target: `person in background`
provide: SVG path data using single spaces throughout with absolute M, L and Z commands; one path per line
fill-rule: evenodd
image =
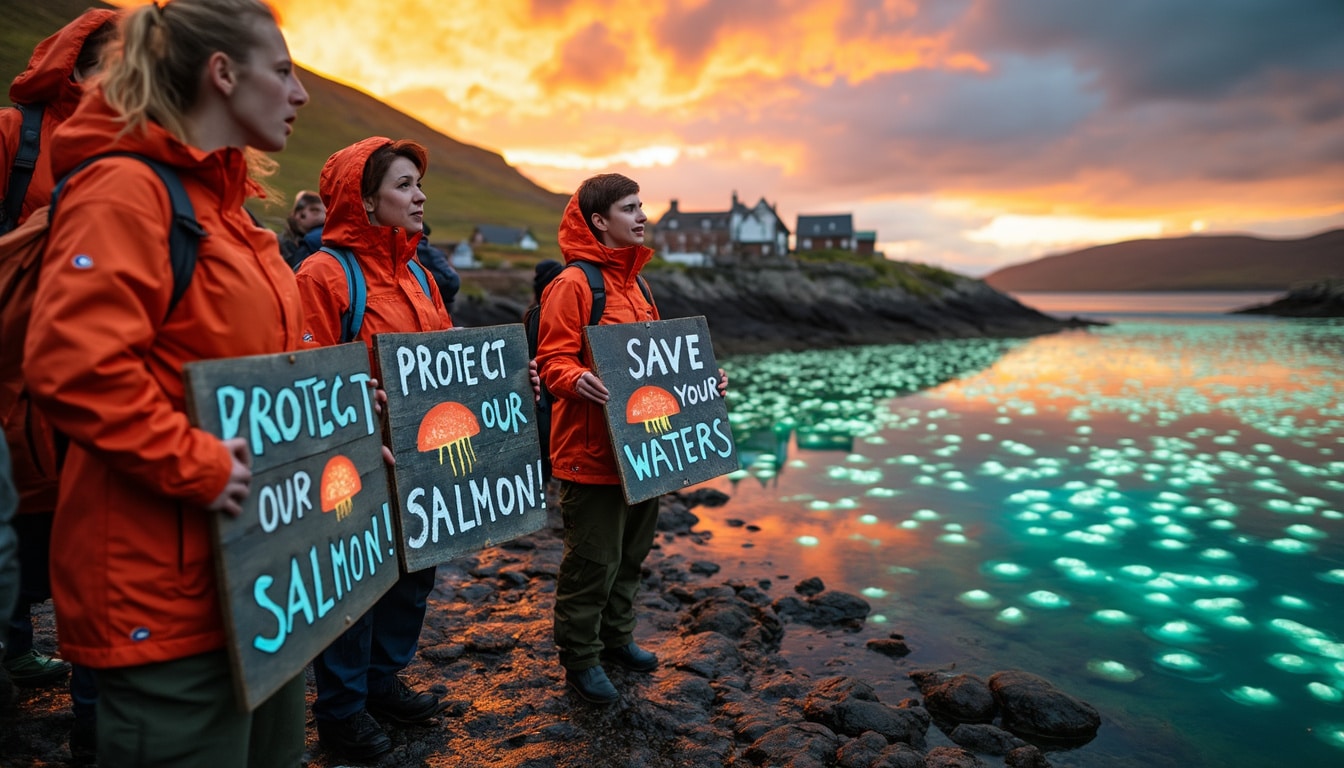
M 531 307 L 539 304 L 544 290 L 565 266 L 555 259 L 544 259 L 534 267 L 534 295 Z
M 19 508 L 11 530 L 18 538 L 19 590 L 13 612 L 0 612 L 11 637 L 2 667 L 16 686 L 39 687 L 58 683 L 69 675 L 73 717 L 69 746 L 77 764 L 91 761 L 94 748 L 96 687 L 91 672 L 36 650 L 31 608 L 51 598 L 49 549 L 58 482 L 51 466 L 34 461 L 28 437 L 36 431 L 49 432 L 49 426 L 34 417 L 24 394 L 9 413 L 0 414 L 7 436 L 18 436 L 11 476 L 19 494 Z M 14 168 L 20 148 L 24 116 L 17 107 L 0 110 L 0 233 L 23 223 L 36 210 L 48 204 L 56 181 L 53 172 L 52 133 L 74 113 L 87 81 L 101 70 L 102 54 L 116 40 L 118 12 L 108 9 L 89 9 L 37 45 L 25 70 L 13 79 L 8 96 L 13 103 L 41 110 L 36 159 L 29 177 Z
M 296 271 L 304 259 L 320 248 L 322 230 L 326 217 L 326 208 L 318 193 L 302 189 L 296 196 L 290 215 L 286 218 L 286 230 L 282 235 L 280 240 L 281 250 L 287 263 Z
M 18 496 L 11 479 L 11 465 L 7 441 L 0 440 L 0 659 L 4 658 L 7 641 L 7 623 L 17 601 L 19 572 L 17 548 L 18 544 L 12 522 L 18 503 Z M 0 711 L 7 709 L 13 700 L 13 685 L 7 672 L 0 666 Z
M 335 152 L 321 170 L 319 189 L 329 214 L 322 234 L 324 247 L 351 252 L 367 283 L 366 313 L 356 339 L 369 345 L 371 370 L 379 369 L 371 348 L 375 333 L 439 331 L 453 327 L 437 284 L 430 280 L 428 295 L 409 267 L 423 229 L 425 195 L 420 182 L 427 168 L 427 152 L 419 143 L 372 137 Z M 426 611 L 427 599 L 435 584 L 436 567 L 403 574 L 388 592 L 313 661 L 317 690 L 313 711 L 321 747 L 352 761 L 372 761 L 392 750 L 390 738 L 378 721 L 405 725 L 425 723 L 446 706 L 435 694 L 412 690 L 398 674 L 413 660 Z M 304 261 L 296 275 L 305 314 L 305 340 L 322 347 L 342 342 L 343 316 L 350 306 L 350 291 L 343 267 L 332 254 L 320 251 Z
M 223 440 L 190 424 L 184 397 L 183 366 L 192 361 L 294 351 L 303 347 L 300 295 L 272 232 L 255 224 L 242 204 L 261 189 L 249 176 L 260 154 L 284 149 L 299 109 L 308 100 L 272 11 L 262 0 L 171 0 L 125 11 L 119 48 L 108 59 L 104 74 L 50 141 L 53 175 L 62 178 L 84 158 L 112 151 L 130 151 L 158 160 L 178 174 L 204 231 L 192 280 L 173 311 L 168 234 L 173 224 L 164 185 L 150 167 L 133 157 L 110 157 L 93 163 L 68 179 L 51 227 L 25 348 L 24 378 L 35 404 L 70 444 L 63 468 L 51 544 L 52 584 L 61 651 L 74 663 L 93 668 L 97 683 L 97 760 L 100 765 L 298 766 L 304 747 L 304 679 L 298 673 L 251 713 L 242 711 L 235 698 L 210 536 L 213 515 L 239 515 L 252 481 L 245 439 Z
M 451 314 L 454 300 L 460 288 L 461 281 L 458 273 L 454 270 L 446 253 L 430 243 L 430 226 L 426 221 L 417 249 L 417 259 L 428 271 L 438 285 L 446 309 Z
M 601 664 L 604 660 L 644 674 L 658 668 L 658 658 L 635 643 L 635 600 L 643 560 L 651 548 L 657 521 L 659 498 L 628 504 L 625 499 L 603 408 L 610 393 L 592 369 L 591 356 L 584 343 L 584 332 L 592 307 L 591 289 L 582 270 L 561 270 L 545 289 L 540 312 L 537 362 L 541 379 L 555 399 L 552 408 L 551 455 L 554 476 L 560 480 L 559 501 L 564 523 L 564 547 L 556 585 L 553 632 L 568 686 L 589 703 L 612 704 L 620 697 Z M 589 261 L 601 267 L 607 299 L 599 325 L 659 320 L 657 307 L 645 299 L 636 278 L 652 257 L 652 250 L 644 245 L 646 219 L 635 181 L 619 174 L 599 174 L 584 181 L 566 206 L 559 229 L 559 243 L 566 262 Z M 725 392 L 728 378 L 720 368 L 719 390 Z

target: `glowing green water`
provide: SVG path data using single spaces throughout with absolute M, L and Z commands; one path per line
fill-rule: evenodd
M 745 469 L 714 484 L 733 495 L 728 506 L 703 514 L 722 552 L 741 552 L 743 568 L 771 567 L 792 580 L 819 574 L 830 586 L 866 596 L 875 628 L 904 633 L 914 649 L 908 667 L 958 663 L 958 669 L 984 675 L 1014 666 L 1037 672 L 1100 709 L 1106 721 L 1098 740 L 1076 752 L 1052 755 L 1054 765 L 1344 765 L 1344 337 L 1344 323 L 1205 318 L 1128 319 L 1110 327 L 1017 342 L 959 342 L 730 359 L 730 405 Z M 903 693 L 905 667 L 857 654 L 865 675 L 890 675 L 888 693 Z M 716 523 L 737 517 L 760 526 L 759 533 Z

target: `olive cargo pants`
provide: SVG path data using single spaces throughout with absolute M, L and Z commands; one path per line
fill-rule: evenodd
M 559 498 L 564 524 L 564 549 L 557 580 L 554 617 L 554 635 L 563 668 L 578 671 L 598 665 L 601 650 L 630 643 L 636 623 L 634 598 L 639 585 L 642 563 L 651 548 L 655 534 L 659 503 L 658 498 L 627 505 L 620 485 L 589 485 L 562 481 Z

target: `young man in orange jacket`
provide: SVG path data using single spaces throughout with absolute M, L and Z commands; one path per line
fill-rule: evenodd
M 585 701 L 611 705 L 620 697 L 601 665 L 604 660 L 637 672 L 651 672 L 659 665 L 656 655 L 642 648 L 633 640 L 636 623 L 634 598 L 639 585 L 641 565 L 653 543 L 659 503 L 657 498 L 631 504 L 626 503 L 603 409 L 610 393 L 592 369 L 591 355 L 584 343 L 583 328 L 591 313 L 593 296 L 582 270 L 564 270 L 546 287 L 541 304 L 537 361 L 542 381 L 555 397 L 552 419 L 551 454 L 554 476 L 561 481 L 559 499 L 564 522 L 564 551 L 557 581 L 553 632 L 568 685 Z M 559 242 L 566 264 L 584 260 L 599 265 L 605 281 L 606 303 L 599 325 L 660 320 L 656 306 L 646 299 L 638 284 L 639 271 L 652 259 L 653 251 L 644 245 L 646 221 L 636 182 L 620 174 L 603 174 L 587 179 L 569 201 L 559 229 Z M 726 390 L 726 376 L 720 371 L 720 391 Z

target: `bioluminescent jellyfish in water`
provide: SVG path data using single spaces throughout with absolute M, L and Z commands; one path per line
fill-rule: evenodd
M 864 492 L 866 496 L 877 498 L 891 498 L 897 496 L 900 492 L 895 489 L 884 487 L 873 487 Z
M 835 509 L 846 510 L 851 510 L 859 507 L 859 503 L 856 499 L 847 497 L 836 500 L 834 507 Z
M 920 528 L 920 523 L 915 520 L 905 520 L 900 523 L 899 527 L 906 530 L 912 530 Z
M 1198 680 L 1208 680 L 1216 677 L 1209 668 L 1197 655 L 1185 651 L 1169 650 L 1158 654 L 1153 661 L 1159 666 L 1187 678 Z
M 926 486 L 931 486 L 937 483 L 936 479 L 927 475 L 918 475 L 913 478 L 912 482 L 917 485 Z
M 1092 660 L 1087 663 L 1087 668 L 1092 674 L 1109 681 L 1127 683 L 1133 682 L 1141 677 L 1142 673 L 1127 666 L 1121 662 L 1113 660 Z
M 829 510 L 832 506 L 831 502 L 820 500 L 812 500 L 807 505 L 808 508 L 815 511 L 822 511 Z
M 1119 569 L 1121 573 L 1129 577 L 1140 580 L 1147 580 L 1152 578 L 1157 574 L 1156 570 L 1149 566 L 1136 564 L 1123 566 Z
M 1313 606 L 1306 600 L 1297 596 L 1287 595 L 1279 595 L 1274 598 L 1273 602 L 1278 606 L 1295 610 L 1310 610 Z
M 728 480 L 736 482 L 741 480 L 749 476 L 749 472 L 745 469 L 739 469 L 728 473 L 726 476 Z
M 1344 692 L 1337 688 L 1320 682 L 1311 682 L 1306 686 L 1309 693 L 1314 697 L 1321 701 L 1328 703 L 1336 704 L 1344 702 Z
M 1034 526 L 1026 529 L 1026 534 L 1039 537 L 1045 537 L 1054 535 L 1056 532 L 1049 528 L 1040 526 Z
M 1161 625 L 1145 627 L 1144 632 L 1154 639 L 1176 645 L 1205 642 L 1205 638 L 1202 628 L 1185 620 L 1172 620 Z
M 1201 551 L 1198 556 L 1204 560 L 1214 562 L 1220 562 L 1229 560 L 1235 557 L 1232 553 L 1224 549 L 1218 548 L 1210 548 Z
M 1101 609 L 1093 613 L 1091 618 L 1098 622 L 1109 625 L 1125 625 L 1133 623 L 1134 617 L 1123 611 L 1116 609 Z
M 1190 546 L 1186 543 L 1179 540 L 1167 538 L 1154 541 L 1150 544 L 1155 548 L 1170 551 L 1175 551 L 1184 550 Z
M 879 624 L 883 624 L 887 623 L 888 619 L 884 614 L 872 614 L 867 619 L 868 623 Z
M 1150 604 L 1161 606 L 1170 606 L 1175 605 L 1175 599 L 1171 596 L 1165 593 L 1159 592 L 1151 592 L 1143 596 L 1144 601 Z
M 1086 531 L 1075 530 L 1064 533 L 1064 539 L 1070 541 L 1076 542 L 1093 546 L 1103 546 L 1112 543 L 1107 536 Z
M 1070 604 L 1068 599 L 1056 593 L 1046 590 L 1036 590 L 1025 596 L 1024 600 L 1034 606 L 1039 608 L 1050 609 L 1060 609 L 1067 608 Z
M 1000 604 L 1000 600 L 985 590 L 978 589 L 974 589 L 961 593 L 956 600 L 969 607 L 978 608 L 991 608 L 996 607 Z
M 1186 527 L 1176 523 L 1170 523 L 1164 526 L 1158 531 L 1164 536 L 1170 538 L 1193 538 L 1193 533 Z
M 1252 629 L 1254 625 L 1249 619 L 1243 616 L 1234 614 L 1220 616 L 1214 619 L 1214 623 L 1226 629 L 1241 631 Z
M 1329 636 L 1321 630 L 1314 628 L 1291 619 L 1281 618 L 1275 618 L 1268 623 L 1269 628 L 1275 632 L 1298 640 L 1307 639 L 1329 640 Z
M 964 545 L 970 542 L 963 533 L 955 532 L 943 534 L 937 538 L 939 542 L 951 545 Z
M 799 544 L 806 547 L 813 547 L 818 546 L 819 540 L 817 537 L 809 535 L 804 535 L 798 537 L 795 541 Z
M 1075 518 L 1075 514 L 1066 510 L 1053 510 L 1048 516 L 1050 520 L 1058 522 L 1067 522 L 1072 520 Z
M 1022 578 L 1030 574 L 1030 569 L 1025 566 L 1019 564 L 1008 562 L 990 562 L 982 566 L 982 571 L 1000 578 L 1009 580 Z
M 864 514 L 858 517 L 859 522 L 866 525 L 872 525 L 877 523 L 879 519 L 878 517 L 872 514 Z
M 936 512 L 930 509 L 919 509 L 912 516 L 915 520 L 926 521 L 930 521 L 939 519 L 940 515 Z
M 1317 578 L 1328 583 L 1337 584 L 1344 584 L 1344 569 L 1333 569 L 1323 573 L 1317 574 Z
M 1319 540 L 1327 537 L 1326 533 L 1312 526 L 1304 524 L 1289 525 L 1285 530 L 1290 536 L 1301 539 Z
M 1297 654 L 1283 653 L 1279 653 L 1268 656 L 1267 663 L 1281 670 L 1292 673 L 1307 674 L 1317 672 L 1317 667 L 1313 662 Z
M 1203 598 L 1193 601 L 1192 606 L 1194 609 L 1205 613 L 1223 613 L 1243 610 L 1245 606 L 1243 602 L 1237 598 L 1227 597 L 1222 597 L 1218 598 Z
M 1280 552 L 1288 554 L 1303 554 L 1311 552 L 1316 549 L 1315 545 L 1297 539 L 1287 538 L 1280 538 L 1272 541 L 1267 544 L 1267 548 Z
M 1266 689 L 1252 686 L 1241 686 L 1237 688 L 1224 691 L 1225 695 L 1236 703 L 1252 707 L 1271 707 L 1278 704 L 1278 698 L 1272 693 Z
M 996 616 L 996 620 L 1002 623 L 1012 625 L 1020 625 L 1026 623 L 1027 619 L 1025 612 L 1018 608 L 1009 606 L 1000 611 Z
M 1029 510 L 1028 510 L 1017 513 L 1014 517 L 1014 519 L 1024 522 L 1035 522 L 1040 521 L 1042 517 L 1040 513 Z
M 868 587 L 861 590 L 861 594 L 872 599 L 880 599 L 886 597 L 888 594 L 887 590 L 876 587 Z
M 785 465 L 791 468 L 800 469 L 806 469 L 809 465 L 804 459 L 792 459 Z

